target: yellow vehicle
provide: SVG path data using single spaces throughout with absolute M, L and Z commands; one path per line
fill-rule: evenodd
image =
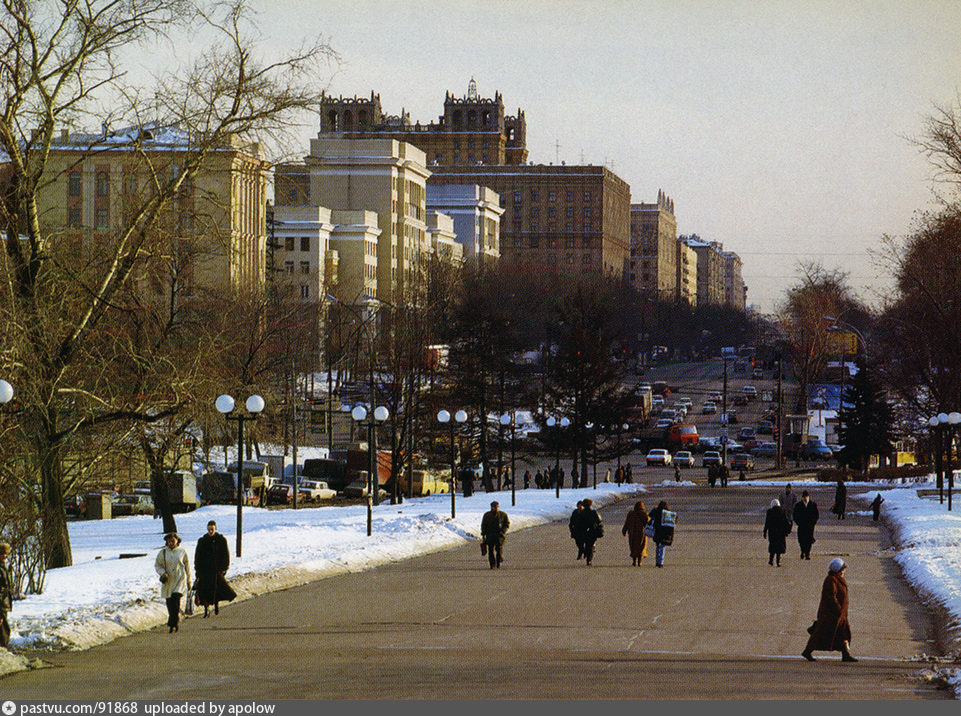
M 450 493 L 450 469 L 444 471 L 422 470 L 414 469 L 412 473 L 413 479 L 413 496 L 428 496 L 432 494 Z M 403 494 L 409 494 L 408 477 L 406 471 L 400 477 L 400 486 Z

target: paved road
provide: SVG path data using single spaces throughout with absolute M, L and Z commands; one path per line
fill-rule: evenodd
M 742 486 L 726 488 L 649 486 L 644 498 L 650 509 L 663 496 L 680 513 L 678 533 L 664 568 L 632 567 L 620 528 L 631 499 L 603 510 L 607 530 L 592 568 L 577 561 L 565 524 L 559 523 L 509 534 L 503 569 L 490 571 L 475 545 L 414 559 L 368 572 L 342 576 L 226 607 L 216 619 L 191 618 L 174 636 L 158 630 L 129 637 L 88 652 L 48 656 L 52 669 L 16 674 L 0 680 L 3 698 L 49 698 L 52 693 L 87 698 L 187 698 L 452 699 L 497 698 L 578 699 L 836 699 L 936 699 L 949 697 L 918 677 L 922 665 L 907 658 L 939 651 L 928 616 L 900 577 L 879 528 L 867 518 L 821 519 L 811 561 L 799 562 L 794 541 L 781 568 L 769 567 L 761 531 L 764 510 L 775 489 Z M 841 664 L 837 654 L 820 654 L 816 664 L 800 659 L 828 561 L 839 554 L 848 562 L 854 651 L 862 660 L 856 664 Z M 831 503 L 828 487 L 815 495 L 822 508 Z

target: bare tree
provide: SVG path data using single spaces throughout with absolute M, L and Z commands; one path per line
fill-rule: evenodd
M 145 256 L 155 255 L 158 233 L 183 186 L 202 171 L 217 148 L 276 135 L 320 99 L 316 81 L 331 53 L 323 44 L 310 45 L 284 59 L 268 63 L 257 60 L 248 35 L 244 0 L 214 4 L 210 13 L 185 0 L 98 0 L 40 3 L 29 0 L 0 0 L 0 72 L 7 90 L 0 106 L 0 148 L 5 154 L 0 212 L 5 246 L 0 304 L 7 328 L 2 347 L 15 357 L 13 381 L 22 387 L 24 424 L 36 449 L 42 500 L 41 520 L 47 567 L 71 565 L 72 559 L 63 506 L 64 462 L 70 439 L 108 422 L 163 420 L 184 406 L 174 403 L 157 409 L 128 394 L 126 400 L 118 400 L 120 390 L 103 394 L 104 383 L 90 380 L 88 366 L 104 357 L 94 348 L 111 345 L 104 333 L 117 327 L 110 317 L 119 298 L 131 287 Z M 101 107 L 111 105 L 110 120 L 143 126 L 143 89 L 129 85 L 117 65 L 118 53 L 177 28 L 194 28 L 199 21 L 220 36 L 195 62 L 160 79 L 154 97 L 163 125 L 176 126 L 190 139 L 176 173 L 165 171 L 146 147 L 143 132 L 132 133 L 124 146 L 150 177 L 149 186 L 97 250 L 96 262 L 86 271 L 78 271 L 76 247 L 45 222 L 44 191 L 62 178 L 51 161 L 57 128 L 82 120 Z M 93 143 L 90 153 L 104 150 Z
M 961 95 L 957 95 L 954 105 L 935 104 L 933 111 L 925 120 L 925 130 L 921 137 L 911 140 L 929 160 L 935 172 L 934 180 L 953 185 L 956 190 L 961 190 Z

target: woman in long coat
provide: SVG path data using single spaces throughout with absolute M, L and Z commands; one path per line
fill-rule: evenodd
M 197 603 L 204 606 L 204 617 L 209 617 L 209 606 L 213 605 L 215 614 L 219 614 L 219 601 L 231 601 L 237 596 L 224 577 L 230 562 L 229 550 L 225 537 L 216 531 L 216 521 L 210 520 L 207 526 L 207 533 L 198 540 L 195 552 L 195 567 L 197 575 L 196 585 Z
M 767 537 L 769 544 L 769 565 L 773 565 L 776 559 L 777 566 L 780 566 L 780 558 L 786 551 L 786 538 L 791 529 L 791 525 L 780 504 L 779 499 L 773 499 L 767 511 L 763 531 L 763 536 Z
M 829 565 L 829 572 L 824 581 L 816 621 L 812 628 L 811 635 L 802 654 L 805 659 L 814 661 L 813 650 L 842 651 L 842 661 L 853 662 L 858 660 L 849 652 L 851 633 L 848 617 L 848 589 L 844 576 L 846 565 L 840 558 L 834 558 Z
M 649 520 L 649 516 L 644 505 L 643 501 L 638 501 L 632 510 L 628 512 L 622 530 L 622 535 L 628 536 L 632 566 L 640 566 L 644 556 L 647 556 L 647 540 L 644 530 Z
M 189 559 L 186 550 L 180 546 L 182 539 L 175 533 L 168 533 L 165 537 L 165 547 L 159 552 L 155 561 L 155 569 L 160 578 L 162 595 L 165 600 L 168 611 L 168 624 L 169 633 L 179 631 L 179 624 L 180 604 L 182 596 L 188 592 L 191 579 Z

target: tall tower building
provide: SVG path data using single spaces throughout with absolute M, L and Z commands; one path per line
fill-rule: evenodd
M 659 189 L 657 202 L 632 204 L 630 224 L 631 240 L 631 254 L 630 275 L 632 284 L 638 291 L 661 300 L 672 301 L 679 297 L 679 275 L 677 239 L 677 224 L 674 212 L 674 201 Z

